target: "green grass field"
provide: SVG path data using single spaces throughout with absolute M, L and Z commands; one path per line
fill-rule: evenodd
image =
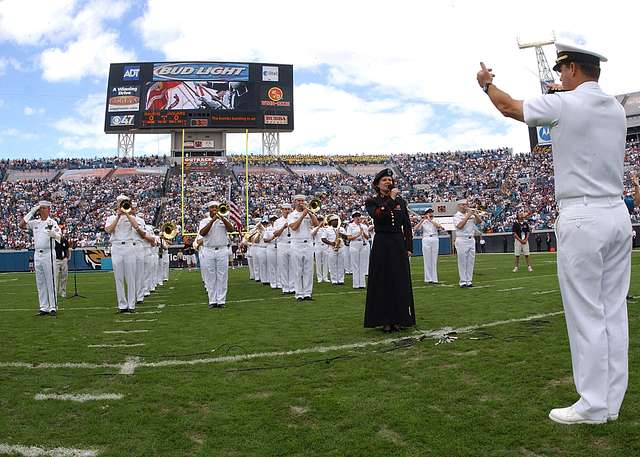
M 474 289 L 458 289 L 455 256 L 439 259 L 440 286 L 428 286 L 422 283 L 422 258 L 411 260 L 418 329 L 391 335 L 362 327 L 365 292 L 351 290 L 349 278 L 343 287 L 314 284 L 314 302 L 300 302 L 249 280 L 247 269 L 231 270 L 226 310 L 208 310 L 198 271 L 171 271 L 171 279 L 132 314 L 115 314 L 115 288 L 111 273 L 79 273 L 79 292 L 89 298 L 61 300 L 58 318 L 36 317 L 37 299 L 33 274 L 0 274 L 0 456 L 19 445 L 96 451 L 83 454 L 115 457 L 136 456 L 324 456 L 640 456 L 639 341 L 640 320 L 637 303 L 630 301 L 630 383 L 619 421 L 600 426 L 560 426 L 546 418 L 550 408 L 570 405 L 577 398 L 572 381 L 569 348 L 556 275 L 555 254 L 533 254 L 534 272 L 511 273 L 512 255 L 477 255 Z M 121 399 L 85 401 L 35 400 L 37 394 L 84 394 L 120 394 Z M 474 326 L 450 344 L 437 344 L 437 338 L 417 338 L 423 331 Z M 639 254 L 634 254 L 631 294 L 640 294 Z M 38 455 L 69 455 L 61 450 Z

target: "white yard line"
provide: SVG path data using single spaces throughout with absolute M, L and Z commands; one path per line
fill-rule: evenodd
M 129 320 L 125 319 L 123 320 L 115 320 L 115 322 L 120 323 L 124 323 L 143 322 L 154 322 L 158 320 L 156 319 L 139 319 Z
M 501 292 L 511 291 L 520 290 L 524 289 L 524 287 L 514 287 L 516 288 L 500 289 L 496 291 Z
M 121 400 L 125 396 L 121 394 L 112 394 L 110 393 L 104 394 L 52 394 L 40 393 L 35 395 L 34 399 L 39 401 L 44 400 L 55 400 L 66 401 L 81 402 L 92 401 L 115 400 Z
M 117 364 L 67 363 L 44 363 L 36 364 L 21 362 L 0 362 L 0 368 L 52 369 L 65 368 L 87 369 L 108 368 L 117 368 L 120 374 L 133 374 L 137 368 L 152 368 L 174 366 L 187 366 L 192 365 L 242 361 L 260 358 L 279 357 L 294 355 L 314 353 L 322 353 L 395 343 L 410 338 L 436 338 L 450 332 L 467 333 L 478 329 L 534 320 L 563 314 L 563 310 L 556 312 L 532 315 L 522 318 L 516 318 L 456 328 L 449 327 L 423 332 L 416 332 L 412 335 L 380 340 L 366 341 L 334 346 L 317 346 L 286 351 L 254 353 L 239 355 L 187 360 L 167 360 L 156 362 L 141 362 L 138 357 L 130 357 L 123 363 Z M 118 333 L 132 333 L 136 331 Z
M 141 330 L 117 330 L 107 331 L 103 331 L 103 333 L 108 334 L 121 334 L 140 333 L 144 333 L 149 332 L 149 330 L 143 329 Z
M 161 309 L 165 308 L 166 304 L 158 304 L 157 308 L 160 309 Z
M 144 343 L 135 343 L 133 344 L 109 344 L 89 345 L 86 347 L 91 348 L 115 348 L 134 347 L 139 347 L 147 345 Z
M 533 292 L 534 295 L 542 295 L 557 292 L 560 290 L 558 289 L 552 289 L 554 290 L 549 290 L 543 291 Z
M 36 446 L 12 445 L 4 443 L 0 443 L 0 454 L 5 454 L 18 455 L 28 457 L 94 457 L 99 455 L 99 451 L 95 450 L 87 449 L 59 448 L 47 449 Z

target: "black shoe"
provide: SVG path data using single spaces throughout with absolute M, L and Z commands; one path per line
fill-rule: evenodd
M 40 310 L 42 311 L 40 311 L 35 315 L 38 316 L 45 316 L 49 314 L 48 312 L 44 311 Z
M 144 302 L 141 300 L 137 301 L 136 300 L 136 304 L 141 304 Z
M 305 299 L 302 297 L 296 297 L 296 300 L 298 301 L 302 301 Z
M 128 309 L 118 309 L 117 313 L 119 314 L 128 313 Z
M 131 309 L 131 308 L 127 310 L 129 313 L 135 313 L 135 309 Z
M 461 286 L 460 284 L 460 288 L 467 288 L 467 285 L 466 284 L 462 284 Z
M 57 315 L 57 314 L 56 310 L 51 310 L 49 313 L 50 316 L 56 317 Z
M 467 287 L 469 288 L 473 287 L 473 284 L 468 284 Z
M 310 295 L 309 297 L 304 297 L 303 300 L 308 301 L 313 301 L 313 299 Z
M 394 330 L 391 328 L 384 328 L 381 330 L 385 333 L 390 333 Z
M 218 304 L 217 307 L 221 309 L 224 308 L 225 308 L 225 304 Z
M 210 303 L 208 306 L 209 309 L 213 309 L 217 307 L 217 304 L 213 303 Z

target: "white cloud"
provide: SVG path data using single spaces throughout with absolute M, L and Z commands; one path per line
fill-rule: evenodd
M 53 1 L 27 0 L 2 0 L 0 8 L 0 41 L 12 41 L 20 45 L 36 45 L 41 43 L 45 40 L 59 40 L 66 36 L 71 26 L 71 15 L 75 5 L 75 0 L 57 0 Z
M 29 106 L 25 106 L 23 111 L 25 116 L 30 116 L 38 114 L 44 114 L 46 110 L 43 108 L 33 108 Z
M 5 137 L 10 137 L 23 140 L 31 140 L 39 137 L 37 135 L 31 132 L 27 132 L 14 128 L 8 128 L 0 131 L 0 138 Z
M 301 86 L 296 93 L 296 131 L 283 136 L 282 145 L 334 152 L 392 148 L 419 150 L 453 148 L 464 144 L 481 147 L 507 141 L 519 151 L 528 148 L 527 129 L 521 124 L 502 118 L 478 87 L 474 77 L 482 59 L 493 67 L 497 75 L 495 83 L 519 99 L 539 94 L 535 54 L 532 49 L 518 50 L 516 37 L 536 39 L 555 30 L 560 40 L 580 41 L 599 50 L 611 59 L 604 67 L 601 82 L 606 92 L 621 93 L 638 89 L 637 75 L 640 71 L 640 61 L 628 58 L 634 51 L 634 43 L 630 38 L 631 22 L 625 25 L 624 18 L 638 16 L 640 5 L 613 0 L 603 9 L 600 2 L 575 0 L 554 4 L 551 12 L 534 2 L 511 2 L 504 0 L 493 2 L 488 15 L 486 4 L 470 0 L 439 2 L 406 1 L 391 9 L 387 2 L 371 1 L 364 9 L 360 3 L 328 0 L 319 5 L 302 2 L 286 2 L 276 5 L 272 2 L 248 1 L 243 4 L 242 26 L 236 21 L 217 21 L 216 36 L 232 37 L 219 46 L 212 45 L 211 32 L 205 27 L 194 27 L 192 16 L 166 14 L 176 3 L 172 0 L 157 0 L 148 4 L 144 16 L 135 22 L 147 47 L 163 53 L 167 60 L 211 60 L 262 61 L 290 63 L 298 69 L 328 69 L 323 98 L 310 93 L 321 89 Z M 506 133 L 498 136 L 482 124 L 445 136 L 444 132 L 425 134 L 420 125 L 430 108 L 439 104 L 458 110 L 461 119 L 450 119 L 450 126 L 461 125 L 468 117 L 476 121 L 489 119 Z M 369 102 L 362 105 L 335 89 L 354 85 L 356 95 L 364 88 L 381 101 L 379 108 Z M 203 17 L 217 17 L 220 5 L 206 0 L 193 0 L 189 5 Z M 410 100 L 392 114 L 385 113 L 383 101 L 394 104 L 396 100 Z M 327 108 L 319 111 L 306 103 L 312 103 Z M 230 145 L 241 144 L 242 140 L 230 140 Z
M 17 59 L 13 58 L 0 57 L 0 76 L 4 75 L 8 69 L 12 69 L 18 71 L 23 71 L 23 66 Z

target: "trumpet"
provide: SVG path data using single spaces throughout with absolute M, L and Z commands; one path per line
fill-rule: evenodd
M 230 208 L 228 203 L 224 202 L 219 205 L 217 214 L 221 217 L 226 217 L 228 216 L 230 212 Z
M 127 214 L 131 213 L 132 209 L 132 204 L 130 200 L 122 200 L 119 205 L 119 209 L 124 213 Z
M 167 240 L 172 240 L 178 233 L 177 227 L 175 223 L 173 222 L 166 222 L 162 225 L 161 229 L 162 237 Z
M 321 205 L 321 200 L 318 198 L 313 198 L 309 203 L 308 205 L 309 211 L 313 212 L 314 214 L 318 212 L 321 208 L 322 204 Z

